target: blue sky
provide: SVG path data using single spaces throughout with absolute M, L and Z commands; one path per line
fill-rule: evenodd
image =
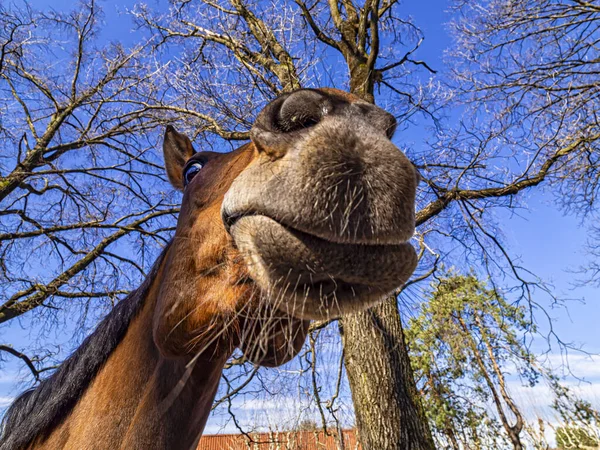
M 498 216 L 499 227 L 505 235 L 511 253 L 519 257 L 522 265 L 544 280 L 551 283 L 558 297 L 574 299 L 568 303 L 568 311 L 558 308 L 549 312 L 555 319 L 554 327 L 563 340 L 582 345 L 589 352 L 600 353 L 600 340 L 595 319 L 600 315 L 600 303 L 597 299 L 598 288 L 592 286 L 573 288 L 573 282 L 582 275 L 573 274 L 587 259 L 585 245 L 587 238 L 587 224 L 572 216 L 566 216 L 557 207 L 554 196 L 542 187 L 528 193 L 527 210 L 520 210 L 515 214 L 511 212 L 505 212 Z M 444 52 L 451 43 L 447 23 L 451 17 L 448 7 L 450 3 L 448 0 L 433 0 L 425 2 L 404 1 L 402 8 L 413 17 L 414 21 L 423 31 L 425 39 L 416 57 L 427 61 L 435 70 L 444 71 Z M 548 300 L 540 296 L 539 300 L 550 307 Z M 421 132 L 417 131 L 416 140 Z
M 502 213 L 497 218 L 512 253 L 519 256 L 521 263 L 539 277 L 553 284 L 557 294 L 562 297 L 582 300 L 569 302 L 568 311 L 563 308 L 549 309 L 555 330 L 562 340 L 580 346 L 590 353 L 600 353 L 600 342 L 598 338 L 597 319 L 600 315 L 600 304 L 597 299 L 597 289 L 592 286 L 573 289 L 572 284 L 576 277 L 573 273 L 586 259 L 585 244 L 587 237 L 585 224 L 581 224 L 578 218 L 564 215 L 556 206 L 554 197 L 543 189 L 536 189 L 528 198 L 528 210 L 519 210 L 519 215 Z M 402 8 L 414 18 L 414 22 L 423 30 L 425 40 L 415 57 L 425 60 L 435 69 L 444 71 L 443 52 L 451 42 L 444 25 L 450 17 L 447 11 L 448 1 L 442 0 L 417 1 L 405 1 Z M 131 31 L 129 18 L 117 15 L 136 2 L 128 0 L 117 3 L 109 1 L 102 2 L 106 17 L 105 39 L 127 43 L 135 39 L 135 33 Z M 600 396 L 600 373 L 593 362 L 582 355 L 574 355 L 572 367 L 576 375 L 586 378 L 593 383 L 582 387 L 584 394 L 596 402 Z M 15 377 L 17 366 L 12 360 L 0 374 L 0 407 L 8 402 L 19 390 Z M 65 0 L 33 0 L 29 3 L 35 8 L 51 7 L 62 10 L 72 7 L 73 2 Z M 409 130 L 402 138 L 403 142 L 419 145 L 425 131 L 417 128 Z M 13 326 L 0 332 L 24 335 L 28 332 Z M 538 301 L 550 307 L 548 298 L 540 297 Z M 554 354 L 552 363 L 557 364 L 560 358 Z

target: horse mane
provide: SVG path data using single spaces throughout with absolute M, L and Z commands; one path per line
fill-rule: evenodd
M 35 438 L 48 432 L 59 424 L 71 411 L 81 396 L 125 335 L 130 324 L 140 310 L 152 282 L 156 275 L 167 250 L 168 245 L 161 253 L 143 283 L 115 306 L 111 312 L 102 320 L 95 330 L 56 370 L 51 376 L 43 380 L 36 386 L 22 393 L 12 404 L 3 416 L 0 434 L 0 450 L 21 450 L 31 443 Z

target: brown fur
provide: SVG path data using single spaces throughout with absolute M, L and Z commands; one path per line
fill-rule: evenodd
M 252 363 L 268 366 L 283 364 L 296 354 L 304 343 L 310 318 L 333 317 L 369 306 L 405 281 L 416 267 L 415 252 L 407 242 L 414 230 L 414 198 L 418 178 L 407 158 L 388 141 L 396 124 L 391 115 L 346 93 L 330 89 L 302 91 L 276 99 L 261 112 L 252 131 L 252 142 L 230 153 L 195 152 L 189 139 L 168 126 L 164 146 L 166 171 L 174 187 L 185 190 L 175 236 L 149 288 L 141 311 L 70 413 L 53 430 L 41 430 L 30 449 L 193 449 L 207 420 L 225 361 L 238 346 Z M 199 161 L 204 166 L 184 189 L 183 167 Z

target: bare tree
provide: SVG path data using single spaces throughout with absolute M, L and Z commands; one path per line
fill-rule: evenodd
M 90 0 L 72 12 L 43 14 L 32 10 L 0 7 L 3 29 L 0 35 L 0 118 L 0 256 L 0 324 L 21 318 L 25 314 L 40 319 L 41 328 L 48 330 L 53 320 L 65 320 L 58 310 L 81 312 L 80 321 L 91 311 L 94 323 L 100 312 L 135 285 L 144 272 L 146 253 L 150 253 L 150 264 L 156 249 L 165 242 L 177 211 L 176 202 L 160 191 L 162 176 L 161 164 L 154 152 L 151 131 L 164 122 L 145 102 L 156 95 L 152 79 L 158 73 L 147 56 L 148 45 L 140 45 L 128 50 L 116 44 L 97 48 L 97 36 L 102 13 L 94 0 Z M 39 370 L 22 353 L 4 344 L 0 350 L 24 360 L 37 378 Z M 100 303 L 104 308 L 89 308 Z
M 332 85 L 348 89 L 368 101 L 383 100 L 383 106 L 393 111 L 403 127 L 417 113 L 436 119 L 432 99 L 415 80 L 415 71 L 434 72 L 426 63 L 415 56 L 423 37 L 418 28 L 402 16 L 400 7 L 396 1 L 296 1 L 256 2 L 232 0 L 228 2 L 176 2 L 168 15 L 155 14 L 147 8 L 139 8 L 136 13 L 140 24 L 152 30 L 162 43 L 157 47 L 179 51 L 177 65 L 165 81 L 175 94 L 169 101 L 174 111 L 194 121 L 211 134 L 202 136 L 210 146 L 219 142 L 215 135 L 228 139 L 243 139 L 256 107 L 278 94 L 301 86 Z M 415 281 L 426 277 L 436 267 L 440 252 L 426 250 L 443 248 L 443 242 L 456 242 L 463 248 L 465 261 L 482 260 L 490 275 L 507 274 L 513 277 L 525 298 L 533 302 L 532 292 L 538 282 L 512 260 L 490 218 L 492 209 L 516 207 L 516 194 L 557 176 L 585 137 L 575 143 L 565 142 L 531 159 L 527 153 L 506 154 L 494 143 L 500 130 L 489 130 L 481 135 L 470 134 L 464 126 L 456 133 L 441 132 L 428 151 L 409 151 L 424 180 L 417 217 L 419 228 L 417 239 L 422 250 L 421 268 Z M 405 344 L 396 297 L 391 297 L 387 302 L 365 313 L 344 319 L 340 325 L 344 340 L 345 365 L 352 393 L 363 448 L 432 448 L 433 444 L 419 405 Z M 520 164 L 507 164 L 516 158 Z
M 488 1 L 454 1 L 457 17 L 453 25 L 456 42 L 449 61 L 453 70 L 452 88 L 457 102 L 469 103 L 469 117 L 479 117 L 468 125 L 474 141 L 486 134 L 490 137 L 488 147 L 516 156 L 515 163 L 521 166 L 540 166 L 556 157 L 560 159 L 552 173 L 545 177 L 556 195 L 557 203 L 567 211 L 591 222 L 590 245 L 593 261 L 586 269 L 585 279 L 600 281 L 599 249 L 598 244 L 599 231 L 595 223 L 597 199 L 600 186 L 600 122 L 600 87 L 597 82 L 600 66 L 600 6 L 594 1 L 515 0 L 510 2 L 492 0 Z
M 43 317 L 56 317 L 56 309 L 78 303 L 85 313 L 90 299 L 114 299 L 134 282 L 126 277 L 143 271 L 145 250 L 155 242 L 159 245 L 171 228 L 175 202 L 160 191 L 159 161 L 152 149 L 152 129 L 171 117 L 180 120 L 201 146 L 226 148 L 246 139 L 256 110 L 275 95 L 301 87 L 328 85 L 344 88 L 395 113 L 402 129 L 420 115 L 439 125 L 432 90 L 417 84 L 416 74 L 433 74 L 433 70 L 416 56 L 423 37 L 394 0 L 333 0 L 256 2 L 239 0 L 225 2 L 180 0 L 164 15 L 141 5 L 133 12 L 138 24 L 154 35 L 148 44 L 127 51 L 115 45 L 99 50 L 93 46 L 99 11 L 93 1 L 72 15 L 4 12 L 15 32 L 2 34 L 2 140 L 12 153 L 3 154 L 0 185 L 3 243 L 0 258 L 5 299 L 0 309 L 0 322 L 37 310 Z M 532 306 L 535 280 L 511 259 L 489 214 L 496 208 L 513 208 L 518 204 L 516 195 L 549 179 L 557 179 L 595 135 L 583 133 L 573 140 L 538 141 L 533 153 L 516 138 L 510 153 L 502 145 L 507 125 L 473 129 L 467 120 L 453 133 L 442 127 L 429 149 L 406 149 L 423 177 L 418 203 L 416 242 L 421 256 L 420 268 L 406 291 L 435 271 L 448 243 L 462 247 L 464 261 L 478 261 L 491 276 L 510 275 Z M 397 297 L 393 296 L 382 305 L 341 321 L 344 363 L 352 394 L 361 443 L 364 449 L 429 449 L 434 447 L 419 401 L 404 339 Z M 227 384 L 222 404 L 227 404 L 239 390 L 262 377 L 242 364 L 239 378 Z M 64 46 L 53 46 L 58 30 L 66 36 Z
M 422 107 L 416 85 L 393 87 L 393 79 L 405 80 L 413 69 L 426 64 L 412 59 L 411 55 L 420 44 L 419 30 L 407 21 L 399 19 L 391 12 L 395 2 L 369 2 L 362 9 L 350 2 L 311 5 L 307 3 L 263 5 L 236 0 L 227 4 L 212 2 L 177 2 L 168 16 L 155 15 L 145 7 L 136 11 L 140 23 L 151 28 L 164 44 L 170 44 L 182 52 L 180 67 L 168 76 L 167 84 L 179 90 L 180 98 L 172 99 L 164 106 L 189 117 L 225 139 L 248 138 L 235 127 L 249 127 L 257 103 L 264 103 L 278 94 L 304 86 L 319 84 L 328 63 L 318 53 L 333 50 L 340 55 L 350 73 L 350 77 L 339 73 L 333 75 L 335 85 L 349 84 L 350 91 L 373 102 L 375 79 L 401 98 L 395 113 L 402 118 L 407 118 Z M 362 443 L 365 448 L 396 448 L 399 444 L 408 448 L 434 448 L 427 427 L 419 408 L 407 354 L 403 342 L 400 319 L 394 298 L 384 307 L 381 320 L 370 312 L 361 319 L 350 319 L 344 323 L 346 367 L 353 390 L 353 396 Z M 391 30 L 407 32 L 403 38 L 412 43 L 396 62 L 393 48 L 380 52 L 378 34 L 381 24 Z M 379 384 L 358 382 L 362 379 L 380 379 Z M 399 33 L 391 44 L 403 44 Z M 374 355 L 387 355 L 382 358 L 366 362 Z M 375 69 L 375 63 L 383 64 L 388 59 L 386 66 Z M 389 81 L 382 78 L 383 73 L 389 75 Z M 278 9 L 279 14 L 266 13 Z M 369 392 L 369 386 L 378 390 Z

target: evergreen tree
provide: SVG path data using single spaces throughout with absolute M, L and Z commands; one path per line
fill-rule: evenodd
M 449 273 L 434 284 L 430 297 L 422 306 L 419 314 L 409 321 L 407 335 L 414 368 L 427 413 L 440 447 L 461 448 L 500 448 L 507 445 L 515 449 L 523 448 L 524 417 L 505 385 L 510 368 L 517 372 L 522 381 L 532 386 L 538 383 L 541 372 L 522 337 L 525 332 L 535 331 L 533 325 L 528 321 L 525 308 L 509 304 L 495 289 L 489 287 L 472 274 L 466 276 Z M 495 414 L 485 406 L 490 403 L 494 406 Z

